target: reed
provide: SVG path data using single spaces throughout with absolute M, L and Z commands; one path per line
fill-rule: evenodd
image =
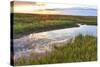
M 60 63 L 64 63 L 79 62 L 92 61 L 96 61 L 97 59 L 97 38 L 92 36 L 85 36 L 79 35 L 79 36 L 75 38 L 74 42 L 70 42 L 63 45 L 65 46 L 61 47 L 55 47 L 55 50 L 50 53 L 49 53 L 45 56 L 41 57 L 41 58 L 36 60 L 31 58 L 32 56 L 32 55 L 26 59 L 27 58 L 21 57 L 20 59 L 16 60 L 15 65 L 28 65 L 29 63 L 29 65 L 33 64 L 31 65 L 36 64 L 49 64 Z

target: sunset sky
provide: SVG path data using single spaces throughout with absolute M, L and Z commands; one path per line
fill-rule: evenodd
M 14 1 L 14 13 L 27 13 L 40 14 L 61 14 L 61 10 L 67 9 L 71 8 L 69 9 L 73 8 L 71 9 L 78 7 L 76 8 L 90 9 L 96 9 L 96 6 L 90 5 L 81 5 L 77 4 L 79 5 L 75 4 L 70 4 L 64 3 L 66 4 L 58 3 L 51 3 L 43 2 L 45 3 L 41 2 L 33 2 L 19 1 Z M 69 10 L 69 12 L 70 12 L 70 11 Z

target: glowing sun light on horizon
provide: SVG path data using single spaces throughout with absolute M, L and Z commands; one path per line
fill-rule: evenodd
M 16 13 L 24 13 L 37 14 L 62 14 L 62 11 L 58 10 L 61 9 L 74 8 L 74 7 L 83 8 L 89 8 L 89 6 L 77 5 L 73 5 L 63 4 L 49 3 L 35 2 L 31 3 L 33 2 L 15 2 L 13 8 L 14 6 L 14 8 L 13 12 Z M 94 7 L 93 6 L 93 8 L 94 8 Z M 51 9 L 51 10 L 50 11 L 50 9 Z M 64 10 L 63 9 L 63 11 L 64 11 Z
M 42 10 L 40 11 L 35 11 L 32 13 L 41 14 L 59 14 L 61 12 L 57 11 L 50 11 L 46 10 Z

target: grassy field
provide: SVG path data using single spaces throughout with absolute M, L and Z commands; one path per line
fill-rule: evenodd
M 12 14 L 11 12 L 11 16 L 14 16 L 10 18 L 13 18 L 12 22 L 13 20 L 13 32 L 14 38 L 18 38 L 28 34 L 38 32 L 51 30 L 65 28 L 69 27 L 78 26 L 75 24 L 80 23 L 87 24 L 96 25 L 97 24 L 96 17 L 97 16 L 73 16 L 59 15 L 46 15 L 32 14 L 20 14 L 22 13 L 18 14 L 20 13 L 16 13 Z
M 44 56 L 41 58 L 37 60 L 35 60 L 30 57 L 34 56 L 32 55 L 28 58 L 26 58 L 22 57 L 15 61 L 15 65 L 21 65 L 36 64 L 47 64 L 60 63 L 64 63 L 68 62 L 66 63 L 73 62 L 77 62 L 92 61 L 96 61 L 97 59 L 97 38 L 92 36 L 85 36 L 79 35 L 81 36 L 76 37 L 75 41 L 73 43 L 71 42 L 64 44 L 64 46 L 60 47 L 56 47 L 55 45 L 54 49 L 55 47 L 55 50 L 45 56 Z

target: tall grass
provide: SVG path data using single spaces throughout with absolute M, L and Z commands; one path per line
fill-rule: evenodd
M 33 55 L 32 55 L 26 59 L 27 58 L 21 57 L 21 58 L 16 60 L 15 63 L 15 65 L 21 65 L 36 64 L 47 64 L 62 63 L 77 62 L 92 61 L 96 61 L 97 59 L 97 38 L 92 36 L 85 36 L 79 35 L 81 36 L 76 37 L 74 42 L 70 42 L 63 45 L 65 46 L 59 47 L 55 47 L 55 50 L 50 53 L 47 53 L 46 56 L 41 57 L 41 58 L 36 60 L 31 58 Z
M 14 38 L 18 38 L 25 35 L 36 32 L 46 31 L 55 29 L 59 29 L 69 27 L 76 26 L 76 23 L 92 24 L 94 24 L 96 25 L 97 24 L 96 21 L 96 17 L 90 16 L 92 17 L 84 16 L 73 16 L 59 15 L 42 15 L 28 14 L 22 14 L 14 13 L 16 14 L 11 14 L 12 17 L 13 15 L 13 30 Z

